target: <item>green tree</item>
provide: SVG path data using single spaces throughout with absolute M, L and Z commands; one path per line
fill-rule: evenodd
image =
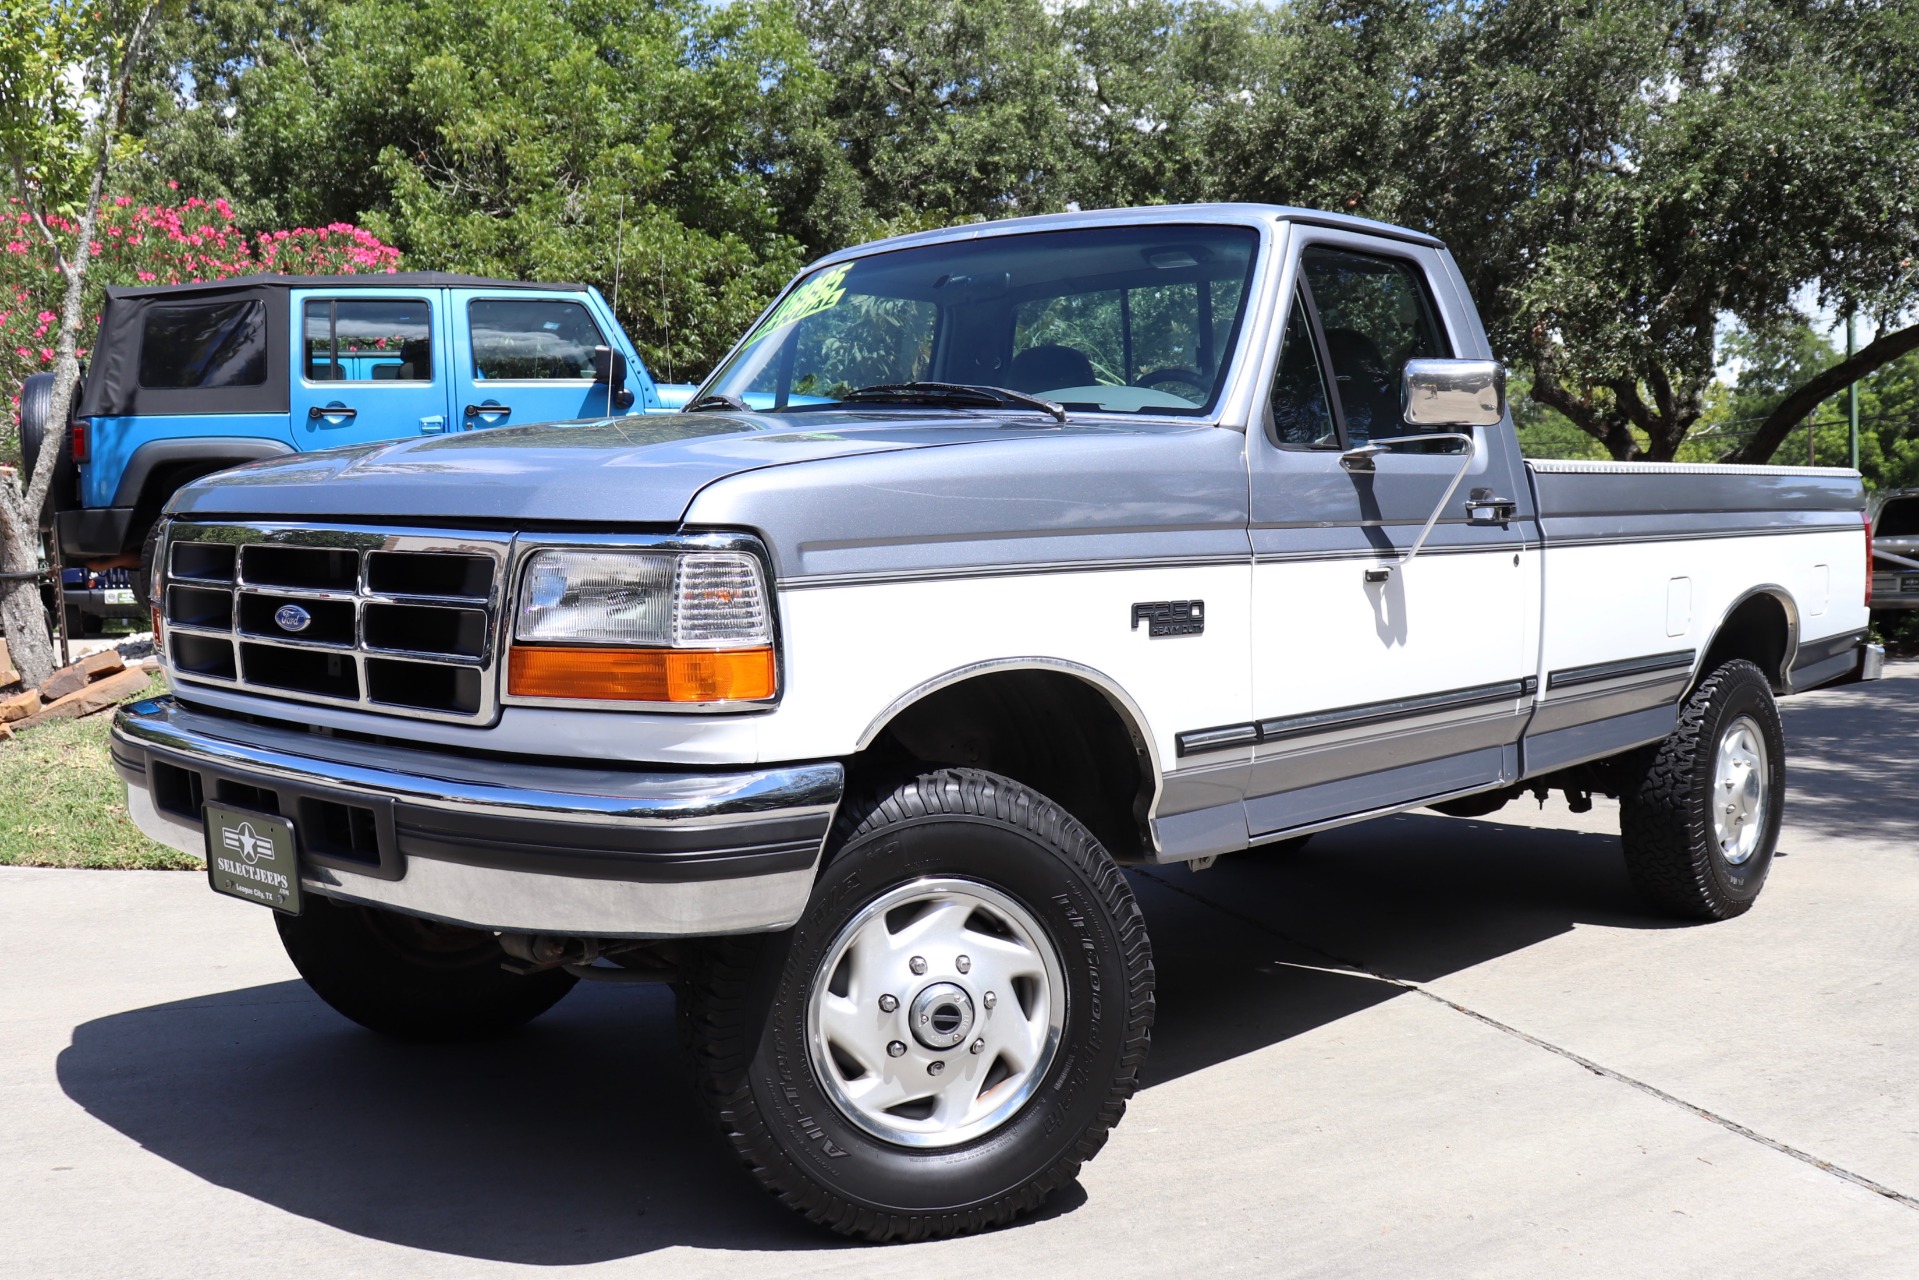
M 1496 0 L 1491 4 L 1433 5 L 1304 0 L 1277 13 L 1263 31 L 1263 71 L 1243 112 L 1218 124 L 1231 193 L 1312 204 L 1428 227 L 1447 239 L 1467 276 L 1499 351 L 1531 372 L 1531 395 L 1604 444 L 1615 457 L 1673 458 L 1703 411 L 1715 371 L 1715 333 L 1729 319 L 1756 330 L 1787 321 L 1802 289 L 1887 322 L 1919 297 L 1919 72 L 1919 21 L 1912 6 L 1809 6 L 1729 0 Z M 1842 382 L 1919 345 L 1919 329 L 1881 339 L 1835 376 Z M 1771 422 L 1739 451 L 1742 458 L 1768 455 L 1781 431 Z M 1833 386 L 1805 389 L 1816 404 Z
M 63 285 L 47 431 L 25 490 L 11 473 L 0 481 L 0 609 L 15 664 L 27 682 L 37 683 L 53 670 L 51 642 L 34 582 L 40 559 L 39 530 L 58 456 L 67 445 L 65 429 L 78 379 L 77 349 L 83 320 L 87 268 L 94 251 L 94 230 L 134 77 L 142 69 L 147 42 L 161 8 L 160 0 L 123 4 L 105 0 L 54 0 L 39 6 L 11 9 L 0 24 L 0 150 L 28 226 L 43 244 Z
M 290 15 L 221 0 L 228 28 L 175 39 L 186 61 L 172 100 L 154 105 L 149 162 L 156 176 L 176 160 L 226 192 L 251 224 L 356 220 L 398 248 L 418 267 L 621 285 L 620 311 L 652 364 L 680 376 L 711 363 L 802 258 L 798 231 L 850 222 L 835 206 L 831 157 L 817 128 L 822 83 L 788 10 L 776 4 L 585 0 L 558 7 L 536 0 L 315 3 Z M 201 101 L 202 80 L 217 88 Z
M 1064 181 L 1075 159 L 1067 106 L 1076 95 L 1075 66 L 1062 41 L 1060 23 L 1043 0 L 796 0 L 799 21 L 828 87 L 824 109 L 834 147 L 856 177 L 871 230 L 901 230 L 971 218 L 1045 212 L 1062 207 Z

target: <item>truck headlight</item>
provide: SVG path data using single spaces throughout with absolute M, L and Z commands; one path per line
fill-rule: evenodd
M 600 701 L 707 703 L 767 701 L 777 694 L 777 672 L 768 595 L 759 561 L 749 553 L 728 551 L 541 550 L 528 560 L 515 609 L 514 642 L 509 658 L 508 692 L 511 696 Z

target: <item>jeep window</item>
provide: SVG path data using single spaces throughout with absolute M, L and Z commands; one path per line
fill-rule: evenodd
M 1413 358 L 1448 358 L 1452 350 L 1437 322 L 1419 266 L 1407 260 L 1312 246 L 1302 254 L 1301 265 L 1317 312 L 1350 444 L 1360 444 L 1371 438 L 1413 434 L 1402 418 L 1400 384 L 1404 363 Z
M 267 376 L 267 340 L 264 305 L 258 300 L 239 300 L 227 302 L 149 307 L 145 316 L 139 363 L 139 386 L 148 389 L 204 389 L 263 385 Z
M 760 322 L 704 389 L 780 412 L 830 407 L 851 390 L 880 384 L 927 381 L 1006 388 L 1052 399 L 1079 411 L 1190 415 L 1208 413 L 1223 388 L 1242 320 L 1259 235 L 1249 227 L 1143 225 L 992 236 L 892 250 L 822 268 L 799 281 Z
M 430 303 L 422 299 L 318 299 L 307 301 L 304 308 L 304 377 L 311 382 L 433 381 Z
M 584 305 L 564 300 L 475 299 L 468 306 L 474 378 L 484 380 L 543 380 L 594 381 L 594 350 L 607 342 Z

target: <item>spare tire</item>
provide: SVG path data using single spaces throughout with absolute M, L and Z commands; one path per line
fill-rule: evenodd
M 21 474 L 23 485 L 31 482 L 46 433 L 52 426 L 52 404 L 55 375 L 50 372 L 30 375 L 22 384 L 20 403 L 19 438 L 21 453 Z M 48 511 L 64 509 L 73 505 L 76 497 L 75 466 L 70 454 L 63 448 L 57 457 L 49 493 Z

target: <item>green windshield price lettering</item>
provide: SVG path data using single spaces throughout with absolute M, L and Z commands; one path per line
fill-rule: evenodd
M 743 346 L 750 346 L 760 341 L 772 332 L 834 307 L 844 295 L 844 281 L 853 264 L 848 263 L 826 271 L 796 288 L 749 337 Z

